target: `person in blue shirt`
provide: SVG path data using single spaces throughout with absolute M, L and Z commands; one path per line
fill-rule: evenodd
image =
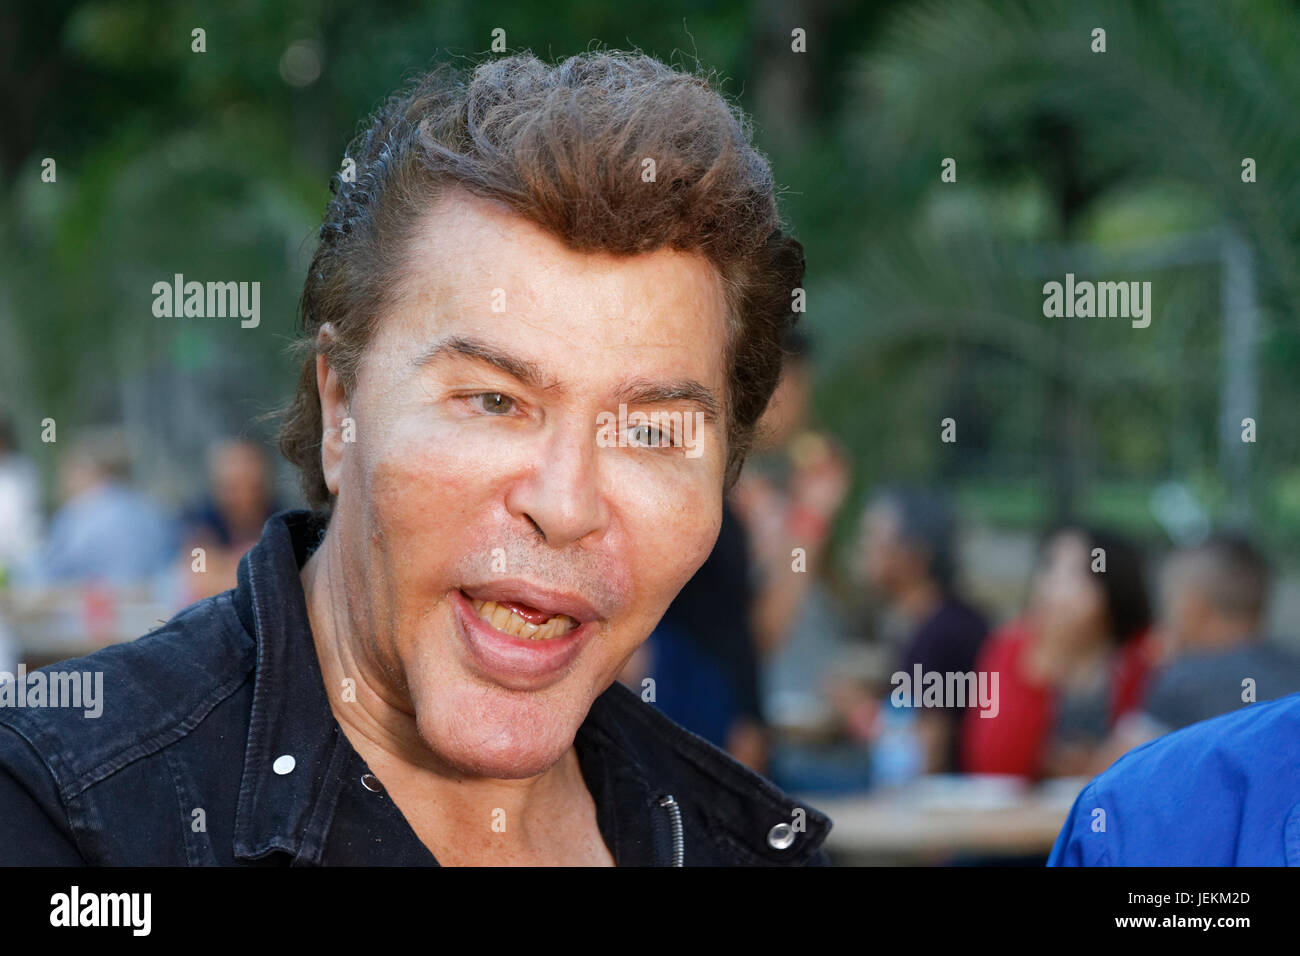
M 75 442 L 63 463 L 61 482 L 65 501 L 51 521 L 37 576 L 46 583 L 70 584 L 91 581 L 115 585 L 138 584 L 165 573 L 180 552 L 179 530 L 165 510 L 131 483 L 129 462 L 124 438 L 118 429 L 104 429 L 83 435 Z
M 1227 714 L 1202 721 L 1152 741 L 1126 754 L 1089 784 L 1077 798 L 1049 857 L 1048 866 L 1300 866 L 1300 697 L 1300 692 L 1268 702 L 1253 703 Z

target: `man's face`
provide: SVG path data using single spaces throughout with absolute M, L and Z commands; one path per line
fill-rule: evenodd
M 227 515 L 243 518 L 251 516 L 260 517 L 266 506 L 268 479 L 265 462 L 258 451 L 244 443 L 232 443 L 215 452 L 210 473 L 214 497 Z
M 1170 652 L 1196 646 L 1200 641 L 1205 625 L 1212 613 L 1210 605 L 1198 592 L 1195 570 L 1187 558 L 1176 555 L 1167 565 L 1161 583 L 1157 634 L 1165 647 Z
M 606 689 L 713 547 L 719 529 L 725 456 L 725 307 L 720 279 L 704 257 L 665 250 L 626 258 L 578 253 L 496 204 L 453 190 L 431 209 L 412 245 L 398 303 L 379 322 L 349 398 L 332 374 L 321 382 L 326 482 L 337 497 L 331 532 L 340 536 L 353 641 L 389 704 L 413 715 L 421 737 L 438 761 L 465 773 L 500 778 L 534 777 L 566 753 L 594 698 Z M 663 448 L 653 430 L 609 427 L 622 402 L 628 412 L 679 412 L 679 420 L 713 408 L 698 430 Z M 339 433 L 348 416 L 356 423 L 353 442 Z
M 887 595 L 893 594 L 903 583 L 909 555 L 906 548 L 900 541 L 897 514 L 884 503 L 876 502 L 865 512 L 860 528 L 860 551 L 863 573 L 870 586 Z
M 806 419 L 809 387 L 808 372 L 803 360 L 787 360 L 776 389 L 764 412 L 757 431 L 768 447 L 779 447 L 790 441 Z

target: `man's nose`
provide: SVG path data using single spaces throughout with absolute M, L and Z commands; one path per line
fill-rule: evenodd
M 582 423 L 574 422 L 550 429 L 537 446 L 537 456 L 523 477 L 512 485 L 507 495 L 506 505 L 511 514 L 528 518 L 552 548 L 563 548 L 603 529 L 608 519 L 607 508 L 600 484 L 599 464 L 597 460 L 594 425 L 583 428 Z

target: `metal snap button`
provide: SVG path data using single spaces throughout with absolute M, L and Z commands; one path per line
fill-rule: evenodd
M 368 772 L 361 777 L 361 783 L 366 789 L 372 792 L 382 792 L 383 788 L 382 785 L 376 776 Z
M 279 775 L 286 775 L 293 771 L 296 765 L 296 759 L 291 755 L 280 755 L 274 762 L 273 767 L 274 772 Z
M 795 832 L 790 824 L 782 822 L 772 827 L 767 836 L 767 842 L 773 849 L 784 850 L 792 846 L 795 841 Z

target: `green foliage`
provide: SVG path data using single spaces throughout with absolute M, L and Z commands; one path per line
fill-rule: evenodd
M 813 283 L 810 301 L 832 350 L 819 409 L 834 432 L 851 435 L 863 486 L 885 477 L 995 483 L 1076 513 L 1142 525 L 1139 491 L 1114 492 L 1115 481 L 1136 481 L 1148 491 L 1159 479 L 1213 473 L 1219 459 L 1218 406 L 1221 377 L 1220 269 L 1214 261 L 1140 265 L 1148 245 L 1230 228 L 1245 238 L 1253 254 L 1263 327 L 1257 353 L 1260 415 L 1271 422 L 1267 438 L 1250 447 L 1257 509 L 1266 526 L 1272 482 L 1296 460 L 1297 438 L 1269 413 L 1300 401 L 1295 361 L 1300 341 L 1291 306 L 1300 292 L 1300 193 L 1293 187 L 1300 128 L 1294 121 L 1300 69 L 1291 41 L 1300 29 L 1300 11 L 1285 3 L 985 1 L 914 3 L 903 8 L 857 65 L 854 90 L 839 121 L 852 203 L 827 230 L 847 250 L 845 267 Z M 1050 319 L 1043 317 L 1041 284 L 1069 272 L 1094 280 L 1153 280 L 1156 313 L 1143 331 L 1115 319 Z M 959 420 L 958 446 L 947 449 L 937 443 L 939 420 L 950 414 Z M 1247 155 L 1257 161 L 1258 182 L 1242 183 L 1241 162 Z M 940 162 L 957 159 L 957 183 L 940 182 Z M 1224 502 L 1222 481 L 1200 495 L 1208 507 Z M 1094 27 L 1107 30 L 1106 53 L 1090 49 Z M 986 512 L 987 517 L 1028 510 L 1008 502 Z M 1297 527 L 1268 528 L 1278 544 Z M 1089 267 L 1096 255 L 1112 264 Z

